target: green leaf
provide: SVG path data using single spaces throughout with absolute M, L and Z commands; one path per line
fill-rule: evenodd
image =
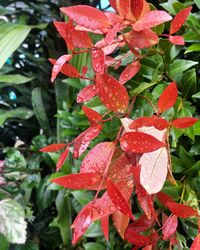
M 200 10 L 200 0 L 194 0 L 195 3 Z
M 9 250 L 9 243 L 6 239 L 1 233 L 0 235 L 0 240 L 1 246 L 1 250 Z
M 195 93 L 196 89 L 196 84 L 197 80 L 196 75 L 196 70 L 194 69 L 192 69 L 187 71 L 183 74 L 182 83 L 182 93 L 184 97 L 190 97 Z
M 28 119 L 33 116 L 33 111 L 27 108 L 23 107 L 24 108 L 18 108 L 8 111 L 2 110 L 1 108 L 0 113 L 0 127 L 5 121 L 6 120 L 12 118 L 16 118 L 24 120 Z
M 15 85 L 15 84 L 19 85 L 17 84 L 22 84 L 30 81 L 34 79 L 34 78 L 25 77 L 25 76 L 17 74 L 11 74 L 9 75 L 0 75 L 0 88 L 11 86 Z
M 185 54 L 188 53 L 193 52 L 200 51 L 200 44 L 193 44 L 187 48 L 185 52 Z
M 137 96 L 138 95 L 147 89 L 153 86 L 159 82 L 157 80 L 156 82 L 150 83 L 144 82 L 139 85 L 139 86 L 132 90 L 130 92 L 131 97 Z
M 197 93 L 193 95 L 192 94 L 192 98 L 198 98 L 199 100 L 200 96 L 200 92 Z
M 1 223 L 0 232 L 2 234 L 12 243 L 16 243 L 21 244 L 25 243 L 26 239 L 26 227 L 27 225 L 25 221 L 25 214 L 23 209 L 15 200 L 9 199 L 4 200 L 0 201 L 0 219 Z
M 102 245 L 98 243 L 88 242 L 90 243 L 87 243 L 83 244 L 85 250 L 98 250 L 96 249 L 101 250 L 106 250 L 106 248 Z

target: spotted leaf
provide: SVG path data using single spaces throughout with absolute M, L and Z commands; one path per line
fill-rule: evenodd
M 111 23 L 109 21 L 105 14 L 101 11 L 93 7 L 88 6 L 84 5 L 78 5 L 76 6 L 66 7 L 62 7 L 61 10 L 63 13 L 67 15 L 74 21 L 78 24 L 84 27 L 88 28 L 92 30 L 100 30 L 104 28 L 109 27 Z
M 64 187 L 65 188 L 77 190 L 82 189 L 87 189 L 92 190 L 97 188 L 99 187 L 94 184 L 99 183 L 102 177 L 99 175 L 95 173 L 78 173 L 74 174 L 71 174 L 66 176 L 62 176 L 51 180 L 51 182 L 52 182 Z
M 168 218 L 164 224 L 162 228 L 163 239 L 166 240 L 170 238 L 176 231 L 178 224 L 178 219 L 176 215 L 173 215 L 169 217 Z
M 107 178 L 107 189 L 109 196 L 111 200 L 119 211 L 120 211 L 124 214 L 131 218 L 133 221 L 134 219 L 134 217 L 126 200 L 123 196 L 119 190 L 115 185 L 110 179 L 111 178 Z
M 184 204 L 172 203 L 167 203 L 167 206 L 170 211 L 175 215 L 181 218 L 185 218 L 192 217 L 197 215 L 197 211 L 191 207 Z
M 83 106 L 82 109 L 87 117 L 91 124 L 92 125 L 96 124 L 97 123 L 102 121 L 102 116 L 97 112 L 92 109 L 85 106 Z
M 120 142 L 121 146 L 124 151 L 130 151 L 134 153 L 146 153 L 154 151 L 162 147 L 165 147 L 165 143 L 162 142 L 158 140 L 154 137 L 148 134 L 140 132 L 130 132 L 125 134 L 121 137 Z
M 99 74 L 103 74 L 105 70 L 105 55 L 103 51 L 104 50 L 99 49 L 95 49 L 97 50 L 93 50 L 92 53 L 92 64 L 94 72 Z
M 68 145 L 66 144 L 60 143 L 58 144 L 51 144 L 47 146 L 40 149 L 40 152 L 54 152 L 64 148 Z
M 98 94 L 101 100 L 106 107 L 112 111 L 124 112 L 128 105 L 129 99 L 127 91 L 116 79 L 106 73 L 105 73 L 101 75 L 96 75 L 96 86 L 98 90 Z
M 88 101 L 93 98 L 93 97 L 97 95 L 97 90 L 95 85 L 94 84 L 90 84 L 80 91 L 77 97 L 77 103 L 80 103 Z
M 184 9 L 179 12 L 178 13 L 174 18 L 171 23 L 170 29 L 170 33 L 169 31 L 170 35 L 171 35 L 178 31 L 185 22 L 191 11 L 192 7 L 188 7 Z
M 163 92 L 160 97 L 158 101 L 158 112 L 161 113 L 167 110 L 173 106 L 175 105 L 177 99 L 178 93 L 177 87 L 175 82 L 172 82 L 171 84 L 167 86 L 167 87 Z
M 120 76 L 119 81 L 122 85 L 123 84 L 125 83 L 137 74 L 141 67 L 140 62 L 138 61 L 134 61 L 134 62 L 128 65 L 122 72 Z
M 105 37 L 105 40 L 107 44 L 111 44 L 113 41 L 117 33 L 120 29 L 120 25 L 119 23 L 115 23 L 117 24 L 112 27 L 114 28 L 109 29 L 109 30 Z
M 144 2 L 146 1 L 142 0 L 131 0 L 130 4 L 131 8 L 131 11 L 134 17 L 137 19 L 140 17 L 144 7 Z
M 64 163 L 68 155 L 69 151 L 69 146 L 66 147 L 66 148 L 61 154 L 56 165 L 56 169 L 58 172 Z
M 139 31 L 154 27 L 158 25 L 168 21 L 172 19 L 172 17 L 166 12 L 165 11 L 153 10 L 146 14 L 136 22 L 133 24 L 133 28 L 135 31 Z
M 182 117 L 184 118 L 179 118 L 175 119 L 172 123 L 172 126 L 178 128 L 187 128 L 194 125 L 199 119 L 198 118 L 186 117 Z

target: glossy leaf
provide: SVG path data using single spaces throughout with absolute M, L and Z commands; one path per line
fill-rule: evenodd
M 69 146 L 66 147 L 66 148 L 61 154 L 56 165 L 56 169 L 58 172 L 64 163 L 68 155 L 69 151 Z
M 90 150 L 88 154 L 87 154 L 82 162 L 80 171 L 83 173 L 91 172 L 100 174 L 104 173 L 106 166 L 111 163 L 110 162 L 114 152 L 115 148 L 115 146 L 113 142 L 104 142 L 97 144 L 94 148 Z
M 82 90 L 80 91 L 77 97 L 77 103 L 87 102 L 88 101 L 93 98 L 93 97 L 97 95 L 97 90 L 95 85 L 93 84 L 91 84 L 87 86 Z
M 120 212 L 121 210 L 121 212 L 129 217 L 133 220 L 134 220 L 134 217 L 127 202 L 119 190 L 109 178 L 107 180 L 107 189 L 109 196 L 111 200 L 115 205 Z
M 162 130 L 167 128 L 168 127 L 168 123 L 165 119 L 161 117 L 154 116 L 152 117 L 142 117 L 138 118 L 131 123 L 129 127 L 131 129 L 137 129 L 143 127 L 150 127 L 152 126 L 159 130 Z
M 92 53 L 92 64 L 94 72 L 99 74 L 103 74 L 105 70 L 105 55 L 103 51 L 104 50 L 99 49 L 95 49 L 97 50 L 93 50 Z
M 132 30 L 132 31 L 124 35 L 126 39 L 127 40 L 129 45 L 134 48 L 138 48 L 142 49 L 143 48 L 147 48 L 152 46 L 158 43 L 158 36 L 151 30 L 147 28 L 147 29 L 142 30 L 140 31 L 136 31 Z
M 164 224 L 162 228 L 163 239 L 166 240 L 170 238 L 176 231 L 178 224 L 178 219 L 176 215 L 173 215 L 169 217 L 168 218 Z
M 90 127 L 79 135 L 75 140 L 74 145 L 73 156 L 74 158 L 78 158 L 87 148 L 92 140 L 99 135 L 100 132 L 102 128 L 102 125 L 98 124 L 94 125 L 95 126 Z
M 181 218 L 186 218 L 190 217 L 195 216 L 197 215 L 197 211 L 191 207 L 184 204 L 172 203 L 167 203 L 167 206 L 170 211 L 175 215 Z
M 64 148 L 68 145 L 66 144 L 61 143 L 57 144 L 51 144 L 40 149 L 40 152 L 54 152 Z
M 130 132 L 125 134 L 121 137 L 120 142 L 121 146 L 124 151 L 130 151 L 134 153 L 146 153 L 154 151 L 162 147 L 165 147 L 165 143 L 162 142 L 158 140 L 154 137 L 148 134 L 140 132 Z
M 150 226 L 151 228 L 154 222 L 154 218 L 148 219 L 146 215 L 144 214 L 140 216 L 136 221 L 132 222 L 128 225 L 128 228 L 131 228 L 138 233 L 143 232 L 150 228 Z
M 153 10 L 146 14 L 136 22 L 133 25 L 133 29 L 136 31 L 147 30 L 145 29 L 151 28 L 168 21 L 172 19 L 172 17 L 166 12 L 165 11 Z
M 116 0 L 116 4 L 118 12 L 122 18 L 125 18 L 127 16 L 130 9 L 130 0 L 126 0 L 120 1 L 122 0 Z
M 98 90 L 98 94 L 101 100 L 106 107 L 112 111 L 124 112 L 128 105 L 129 99 L 127 91 L 116 79 L 106 73 L 102 74 L 104 75 L 96 75 L 96 86 Z
M 120 76 L 119 81 L 122 85 L 123 84 L 125 83 L 137 74 L 141 67 L 140 62 L 138 61 L 134 61 L 134 62 L 128 65 L 122 72 Z
M 140 247 L 148 245 L 152 242 L 151 241 L 147 236 L 142 235 L 138 233 L 133 229 L 132 228 L 128 228 L 125 233 L 125 238 L 128 242 L 137 246 Z
M 177 99 L 178 93 L 177 87 L 175 82 L 172 82 L 171 84 L 167 86 L 167 87 L 163 92 L 160 97 L 158 101 L 158 112 L 161 113 L 167 110 L 173 106 L 175 105 Z
M 110 29 L 109 30 L 106 35 L 105 38 L 105 40 L 107 44 L 111 44 L 116 36 L 117 33 L 120 29 L 120 24 L 118 23 L 117 22 L 115 26 L 114 24 L 114 27 Z
M 97 112 L 92 109 L 85 106 L 83 106 L 82 109 L 87 117 L 91 124 L 91 125 L 95 125 L 94 124 L 102 121 L 102 116 Z
M 122 213 L 118 210 L 116 210 L 112 215 L 113 222 L 114 226 L 119 234 L 122 238 L 123 239 L 124 239 L 124 235 L 128 225 L 130 218 L 124 214 Z
M 102 217 L 101 220 L 101 227 L 105 237 L 108 242 L 109 238 L 109 216 L 104 216 L 106 217 Z
M 168 41 L 169 39 L 169 42 L 173 43 L 171 44 L 180 45 L 184 45 L 185 43 L 183 36 L 169 36 Z
M 131 11 L 134 17 L 137 19 L 140 17 L 144 7 L 144 0 L 131 0 L 130 3 Z
M 162 192 L 158 192 L 160 193 L 156 193 L 158 194 L 156 195 L 159 201 L 163 206 L 167 207 L 167 203 L 175 203 L 175 201 L 168 195 Z
M 110 26 L 110 23 L 108 19 L 105 14 L 101 11 L 95 8 L 89 6 L 83 5 L 78 5 L 76 6 L 66 7 L 62 7 L 61 10 L 63 13 L 67 15 L 74 21 L 78 24 L 84 27 L 88 28 L 92 30 L 100 30 L 102 29 Z
M 199 233 L 194 240 L 191 246 L 190 250 L 199 250 L 200 248 L 200 233 Z
M 67 76 L 72 78 L 76 78 L 80 77 L 80 75 L 77 69 L 72 65 L 68 63 L 65 63 L 60 70 L 61 73 Z M 52 59 L 49 59 L 50 62 L 54 65 L 56 64 L 56 60 Z
M 178 128 L 187 128 L 194 125 L 198 120 L 199 122 L 199 119 L 198 118 L 186 117 L 182 117 L 184 118 L 179 118 L 175 119 L 172 123 L 172 126 Z
M 51 82 L 55 82 L 54 81 L 56 78 L 59 72 L 61 72 L 61 70 L 64 64 L 69 61 L 72 57 L 71 55 L 64 55 L 60 57 L 55 63 L 52 70 Z
M 178 31 L 185 22 L 187 18 L 191 11 L 192 7 L 188 7 L 184 9 L 179 12 L 174 18 L 171 23 L 170 30 L 170 35 L 173 34 Z
M 100 181 L 102 177 L 99 175 L 95 173 L 77 173 L 75 174 L 70 174 L 66 176 L 62 176 L 51 180 L 51 182 L 52 182 L 64 187 L 65 188 L 77 190 L 82 189 L 90 189 L 88 190 L 96 189 L 94 185 Z

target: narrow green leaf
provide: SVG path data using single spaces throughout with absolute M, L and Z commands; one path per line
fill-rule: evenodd
M 0 88 L 16 85 L 25 83 L 30 81 L 34 79 L 35 78 L 26 77 L 22 75 L 16 74 L 10 74 L 8 75 L 0 75 Z

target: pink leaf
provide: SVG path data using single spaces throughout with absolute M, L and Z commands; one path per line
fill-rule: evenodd
M 199 233 L 194 240 L 190 249 L 191 250 L 199 250 L 200 248 L 200 233 Z
M 144 4 L 145 1 L 143 0 L 131 0 L 131 5 L 130 3 L 131 7 L 131 11 L 134 17 L 137 19 L 139 18 L 143 10 Z
M 188 7 L 184 9 L 179 12 L 174 18 L 171 23 L 170 30 L 170 35 L 171 35 L 178 31 L 185 22 L 191 11 L 192 7 Z
M 153 194 L 157 193 L 161 190 L 163 186 L 167 176 L 168 166 L 168 154 L 166 148 L 161 148 L 153 152 L 148 153 L 144 153 L 141 157 L 139 161 L 139 165 L 141 165 L 140 182 L 141 184 L 149 194 Z
M 46 146 L 39 150 L 41 152 L 54 152 L 64 148 L 68 145 L 66 144 L 61 143 L 57 144 L 51 144 L 47 146 Z
M 107 189 L 109 196 L 111 200 L 117 208 L 120 211 L 124 214 L 131 218 L 133 221 L 134 219 L 134 217 L 126 200 L 123 196 L 121 192 L 119 190 L 110 179 L 111 178 L 107 178 Z
M 96 75 L 96 86 L 98 90 L 98 94 L 101 100 L 105 106 L 109 109 L 113 111 L 124 112 L 128 105 L 129 99 L 127 91 L 116 79 L 106 73 L 102 74 L 104 75 Z
M 169 42 L 173 43 L 171 44 L 180 45 L 184 45 L 185 43 L 184 38 L 181 36 L 169 36 L 168 41 L 169 39 Z
M 184 117 L 182 118 L 178 118 L 173 121 L 171 125 L 174 127 L 179 128 L 187 128 L 194 125 L 195 123 L 199 121 L 199 119 L 197 118 L 188 117 Z
M 97 188 L 95 184 L 98 183 L 98 185 L 102 177 L 99 175 L 95 173 L 78 173 L 74 174 L 70 174 L 66 176 L 62 176 L 51 180 L 51 182 L 52 182 L 64 187 L 65 188 L 76 190 L 82 189 L 86 189 L 93 190 Z
M 98 124 L 94 125 L 95 126 L 90 127 L 79 135 L 75 140 L 74 145 L 73 157 L 76 158 L 77 158 L 86 150 L 89 145 L 91 141 L 92 140 L 98 136 L 102 128 L 102 125 Z
M 146 153 L 154 151 L 162 147 L 165 147 L 165 143 L 162 142 L 158 140 L 154 137 L 145 133 L 139 132 L 129 132 L 122 136 L 120 140 L 121 146 L 124 151 L 130 151 L 134 153 Z
M 171 84 L 167 86 L 167 87 L 163 92 L 160 97 L 158 101 L 158 112 L 161 113 L 167 110 L 173 106 L 175 105 L 177 99 L 178 93 L 177 87 L 175 82 L 172 82 Z
M 167 203 L 167 206 L 170 211 L 175 215 L 181 218 L 185 218 L 192 217 L 197 215 L 197 211 L 191 207 L 184 204 L 172 203 Z
M 111 44 L 113 41 L 117 33 L 120 29 L 120 24 L 118 23 L 111 29 L 109 29 L 109 30 L 105 37 L 105 40 L 107 44 Z
M 124 214 L 122 213 L 118 210 L 116 210 L 112 215 L 113 223 L 120 236 L 121 236 L 123 240 L 124 239 L 124 235 L 128 225 L 130 218 Z
M 151 242 L 151 240 L 146 236 L 142 235 L 138 233 L 133 229 L 132 228 L 128 228 L 125 233 L 125 240 L 126 240 L 132 244 L 133 244 L 139 247 L 145 246 L 150 244 Z
M 108 19 L 104 13 L 96 8 L 85 5 L 79 5 L 75 6 L 67 7 L 62 7 L 61 10 L 63 13 L 67 15 L 74 21 L 78 24 L 84 27 L 94 30 L 100 30 L 102 29 L 110 26 L 110 23 Z
M 89 108 L 85 106 L 83 106 L 82 109 L 87 117 L 91 124 L 91 125 L 95 125 L 94 124 L 102 121 L 102 116 L 98 113 L 92 109 Z
M 172 17 L 166 12 L 165 11 L 153 10 L 146 14 L 136 22 L 133 25 L 133 29 L 136 31 L 147 30 L 145 29 L 151 28 L 168 21 L 172 19 Z
M 158 36 L 151 30 L 147 28 L 147 29 L 142 30 L 138 32 L 133 30 L 130 32 L 124 35 L 128 43 L 131 47 L 134 47 L 142 49 L 143 48 L 147 48 L 152 46 L 158 43 Z
M 94 84 L 90 84 L 80 91 L 77 97 L 77 103 L 80 103 L 88 101 L 93 98 L 93 97 L 97 95 L 97 90 L 95 85 Z
M 72 57 L 72 55 L 64 55 L 60 57 L 55 63 L 53 67 L 52 72 L 51 82 L 55 82 L 54 81 L 58 74 L 61 70 L 64 64 L 69 61 Z
M 103 51 L 104 50 L 99 49 L 95 49 L 97 50 L 93 50 L 92 53 L 92 64 L 94 72 L 99 74 L 103 74 L 105 70 L 105 55 Z
M 137 74 L 141 67 L 140 62 L 141 61 L 136 60 L 138 61 L 135 61 L 126 67 L 121 74 L 119 80 L 120 83 L 123 84 L 125 83 Z
M 64 163 L 68 155 L 69 151 L 69 146 L 67 146 L 65 150 L 65 151 L 62 152 L 59 158 L 56 166 L 56 169 L 58 172 Z
M 166 240 L 172 236 L 176 231 L 178 224 L 178 220 L 177 216 L 173 215 L 170 217 L 168 217 L 168 218 L 163 226 L 162 231 L 164 241 L 165 240 Z
M 143 127 L 150 127 L 152 126 L 159 130 L 162 130 L 168 127 L 168 123 L 165 119 L 161 117 L 154 116 L 152 117 L 142 117 L 138 118 L 132 122 L 130 126 L 128 127 L 131 129 L 137 129 Z
M 106 217 L 102 217 L 100 220 L 101 220 L 101 227 L 105 237 L 108 242 L 109 238 L 109 216 L 104 216 Z

